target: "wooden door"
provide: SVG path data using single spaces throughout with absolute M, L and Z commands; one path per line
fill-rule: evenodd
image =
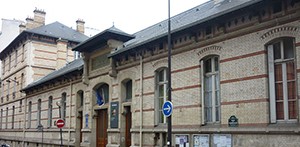
M 127 111 L 125 118 L 126 116 L 126 128 L 125 133 L 126 147 L 130 147 L 131 145 L 131 134 L 130 132 L 132 120 L 132 116 L 131 112 L 130 107 L 127 107 L 125 108 Z
M 102 109 L 104 110 L 100 110 L 98 111 L 97 126 L 97 136 L 96 134 L 97 138 L 97 147 L 105 147 L 107 143 L 107 134 L 108 122 L 108 118 L 107 109 Z

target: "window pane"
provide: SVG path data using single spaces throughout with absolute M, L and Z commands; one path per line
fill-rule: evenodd
M 215 62 L 215 71 L 219 71 L 219 66 L 218 57 L 216 57 L 214 58 Z
M 215 101 L 216 106 L 220 105 L 219 95 L 219 91 L 215 91 L 216 96 Z
M 293 50 L 294 46 L 293 48 L 294 44 L 293 46 L 293 40 L 291 39 L 285 39 L 283 43 L 284 43 L 284 59 L 287 59 L 294 58 L 294 48 Z
M 164 80 L 164 70 L 161 70 L 161 72 L 160 70 L 158 74 L 159 78 L 159 82 L 163 82 Z
M 211 91 L 212 89 L 212 76 L 208 76 L 210 77 L 205 77 L 205 91 Z
M 288 99 L 296 99 L 296 93 L 295 89 L 296 89 L 295 81 L 291 81 L 293 82 L 288 82 Z
M 132 99 L 132 82 L 130 79 L 127 83 L 126 81 L 126 99 Z
M 276 102 L 276 115 L 278 120 L 280 120 L 284 119 L 284 108 L 283 110 L 284 106 L 283 108 L 283 102 Z
M 295 77 L 294 62 L 288 62 L 287 64 L 286 62 L 287 72 L 287 80 L 294 80 L 295 78 Z
M 219 89 L 220 85 L 219 78 L 219 74 L 216 74 L 215 76 L 215 80 L 216 90 L 219 90 L 220 88 Z
M 163 97 L 164 95 L 164 85 L 159 85 L 159 97 Z
M 216 109 L 216 121 L 221 121 L 219 120 L 220 118 L 220 111 L 219 107 L 214 108 Z
M 273 44 L 274 54 L 274 59 L 276 60 L 277 59 L 281 59 L 281 55 L 280 42 L 275 43 Z
M 212 68 L 211 58 L 205 61 L 205 73 L 208 73 L 212 71 L 211 66 Z
M 283 87 L 282 83 L 277 83 L 275 84 L 276 96 L 276 100 L 283 100 Z
M 212 120 L 212 113 L 211 108 L 205 108 L 205 112 L 206 110 L 205 114 L 206 120 L 207 122 L 211 122 Z
M 296 105 L 296 101 L 289 101 L 288 105 L 289 109 L 288 107 L 289 112 L 288 110 L 289 114 L 289 119 L 296 119 L 297 114 Z
M 282 64 L 276 64 L 275 67 L 275 81 L 278 82 L 278 81 L 282 81 Z

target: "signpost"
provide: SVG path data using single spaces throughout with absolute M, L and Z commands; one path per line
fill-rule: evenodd
M 64 127 L 65 123 L 63 119 L 59 119 L 56 121 L 56 125 L 59 129 L 60 128 Z
M 168 101 L 166 101 L 163 105 L 162 110 L 163 116 L 164 114 L 167 118 L 168 117 L 172 114 L 173 106 L 172 102 Z

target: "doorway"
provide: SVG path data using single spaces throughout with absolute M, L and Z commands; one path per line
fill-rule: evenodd
M 97 147 L 106 147 L 107 141 L 107 137 L 108 121 L 108 116 L 107 109 L 104 109 L 97 111 L 98 115 L 97 120 L 97 125 L 96 129 L 97 131 L 96 135 L 97 139 Z

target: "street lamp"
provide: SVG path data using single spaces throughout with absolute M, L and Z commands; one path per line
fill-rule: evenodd
M 44 125 L 40 124 L 37 126 L 37 130 L 42 132 L 42 147 L 43 147 L 43 126 Z
M 56 104 L 59 108 L 59 118 L 61 118 L 61 102 L 59 101 L 57 101 Z M 63 146 L 62 133 L 62 128 L 60 128 L 60 138 L 61 142 L 60 146 Z

